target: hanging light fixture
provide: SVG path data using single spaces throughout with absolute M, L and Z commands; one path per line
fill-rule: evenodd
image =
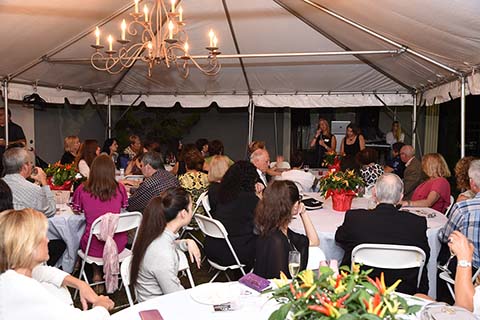
M 136 61 L 140 60 L 147 64 L 149 77 L 154 66 L 163 62 L 169 68 L 174 65 L 184 78 L 188 77 L 191 63 L 206 75 L 216 75 L 220 70 L 221 66 L 217 58 L 220 53 L 218 49 L 218 40 L 212 29 L 208 32 L 209 44 L 206 48 L 208 55 L 206 55 L 207 63 L 201 66 L 194 57 L 190 55 L 189 50 L 188 36 L 184 29 L 185 23 L 183 16 L 183 8 L 177 5 L 176 0 L 170 0 L 170 6 L 166 5 L 164 0 L 155 0 L 151 9 L 146 3 L 140 13 L 139 0 L 134 0 L 134 12 L 130 13 L 131 21 L 122 20 L 120 27 L 121 35 L 116 41 L 119 45 L 119 49 L 115 49 L 113 35 L 107 35 L 107 50 L 103 51 L 104 47 L 101 43 L 101 33 L 99 28 L 95 28 L 95 44 L 91 45 L 95 50 L 90 59 L 93 67 L 98 70 L 116 74 L 133 66 Z M 140 35 L 138 42 L 134 42 L 127 37 Z

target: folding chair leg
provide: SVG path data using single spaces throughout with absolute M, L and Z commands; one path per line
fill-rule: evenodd
M 230 282 L 231 280 L 229 276 L 228 277 L 228 273 L 229 272 L 225 271 L 225 275 L 228 281 Z
M 211 283 L 212 282 L 217 278 L 221 271 L 217 271 L 217 272 L 209 282 Z
M 447 283 L 447 286 L 449 291 L 451 295 L 455 302 L 455 296 L 454 289 L 453 289 L 451 284 L 449 283 Z
M 191 237 L 193 241 L 194 240 L 201 248 L 205 248 L 204 247 L 203 243 L 192 234 L 193 233 L 188 232 L 187 235 Z

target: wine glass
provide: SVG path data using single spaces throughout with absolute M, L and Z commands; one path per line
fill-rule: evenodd
M 296 251 L 289 251 L 288 262 L 288 266 L 290 274 L 292 278 L 295 278 L 299 271 L 300 267 L 300 256 L 301 258 L 300 252 Z
M 308 172 L 310 168 L 309 165 L 305 164 L 304 166 L 303 164 L 303 168 L 305 172 Z
M 450 256 L 444 265 L 438 265 L 438 269 L 441 271 L 445 272 L 450 275 L 452 274 L 452 272 L 448 267 L 451 261 L 455 256 L 455 255 L 450 249 Z

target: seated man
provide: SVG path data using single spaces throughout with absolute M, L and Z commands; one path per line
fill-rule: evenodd
M 351 252 L 357 245 L 366 243 L 389 244 L 415 246 L 420 248 L 426 253 L 426 261 L 428 261 L 430 250 L 427 238 L 427 223 L 425 218 L 405 211 L 399 211 L 395 206 L 402 199 L 403 189 L 403 181 L 393 173 L 388 173 L 381 176 L 377 181 L 373 190 L 374 199 L 376 199 L 377 206 L 374 210 L 358 209 L 346 211 L 344 222 L 337 230 L 334 240 L 346 251 L 341 265 L 351 266 Z M 398 279 L 402 279 L 397 291 L 409 294 L 413 294 L 417 292 L 428 293 L 428 283 L 427 270 L 425 266 L 420 286 L 417 290 L 417 270 L 403 269 L 375 269 L 371 276 L 379 276 L 381 271 L 385 271 L 385 280 L 388 285 L 392 284 Z
M 277 180 L 289 180 L 295 183 L 300 193 L 311 192 L 313 191 L 312 188 L 314 184 L 315 177 L 312 173 L 303 171 L 301 168 L 303 165 L 303 159 L 301 151 L 296 151 L 292 156 L 290 160 L 292 169 L 282 172 L 280 178 Z
M 138 211 L 142 212 L 153 197 L 158 196 L 161 192 L 173 187 L 180 187 L 178 179 L 172 174 L 164 169 L 164 166 L 161 154 L 154 151 L 149 151 L 143 155 L 141 162 L 141 169 L 142 173 L 146 178 L 132 194 L 129 199 L 128 211 Z
M 411 145 L 404 145 L 400 150 L 400 158 L 405 164 L 405 168 L 403 177 L 404 189 L 404 200 L 410 200 L 413 193 L 417 186 L 421 184 L 425 177 L 425 175 L 422 170 L 422 165 L 420 160 L 415 157 L 415 151 Z

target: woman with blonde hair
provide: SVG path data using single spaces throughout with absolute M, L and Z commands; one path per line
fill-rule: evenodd
M 451 195 L 450 185 L 446 178 L 450 177 L 451 175 L 450 171 L 446 162 L 442 155 L 437 153 L 431 153 L 425 155 L 422 159 L 422 169 L 428 177 L 428 179 L 416 188 L 410 200 L 406 201 L 402 201 L 402 205 L 418 207 L 430 207 L 444 214 L 450 203 L 450 193 Z
M 64 165 L 66 164 L 70 164 L 74 162 L 81 144 L 80 145 L 80 140 L 78 136 L 67 136 L 64 140 L 64 150 L 65 152 L 62 156 L 60 163 Z
M 49 259 L 47 233 L 48 223 L 45 215 L 32 209 L 25 209 L 21 210 L 7 210 L 0 213 L 0 293 L 2 305 L 1 311 L 2 319 L 36 319 L 40 320 L 81 319 L 109 319 L 109 314 L 107 310 L 113 308 L 113 303 L 108 297 L 97 296 L 85 282 L 79 280 L 56 268 L 39 266 Z M 80 290 L 81 301 L 84 311 L 75 308 L 59 298 L 53 291 L 46 288 L 42 283 L 47 283 L 58 288 L 66 285 Z M 87 302 L 94 306 L 91 310 L 87 310 Z
M 316 161 L 316 165 L 321 168 L 323 161 L 324 157 L 327 152 L 335 152 L 336 148 L 336 137 L 331 133 L 329 124 L 327 120 L 323 118 L 319 118 L 318 126 L 314 137 L 309 144 L 311 148 L 315 147 Z
M 391 131 L 389 131 L 386 135 L 386 140 L 387 144 L 392 145 L 395 143 L 400 142 L 404 142 L 405 135 L 402 131 L 399 121 L 393 121 Z

